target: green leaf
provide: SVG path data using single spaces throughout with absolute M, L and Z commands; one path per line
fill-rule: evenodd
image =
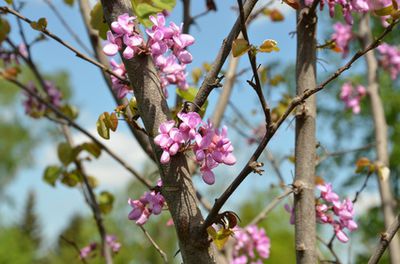
M 37 21 L 34 21 L 30 23 L 30 26 L 34 29 L 40 31 L 42 31 L 46 29 L 47 25 L 47 19 L 45 18 L 41 18 Z
M 109 139 L 110 137 L 110 133 L 109 129 L 106 124 L 105 121 L 105 117 L 104 113 L 100 115 L 96 123 L 97 131 L 100 136 L 105 139 Z
M 11 5 L 13 2 L 13 0 L 5 0 L 5 2 Z
M 0 19 L 0 43 L 6 39 L 11 30 L 11 28 L 7 20 L 3 19 Z
M 70 6 L 73 6 L 74 2 L 74 0 L 64 0 L 64 3 Z
M 207 229 L 208 234 L 210 235 L 213 240 L 213 241 L 218 249 L 218 250 L 222 250 L 224 246 L 228 240 L 229 236 L 230 236 L 235 233 L 230 229 L 228 229 L 222 228 L 217 231 L 211 226 L 207 228 Z
M 389 5 L 391 6 L 388 6 L 375 10 L 374 11 L 375 14 L 379 16 L 384 16 L 391 15 L 395 10 L 393 6 L 394 5 Z
M 103 213 L 105 214 L 110 213 L 113 207 L 114 197 L 110 192 L 104 191 L 102 192 L 101 192 L 98 198 L 98 201 L 100 209 L 102 212 Z
M 99 34 L 100 37 L 105 40 L 107 38 L 106 34 L 109 29 L 108 25 L 105 23 L 104 19 L 103 10 L 102 6 L 100 2 L 97 2 L 95 6 L 93 8 L 90 13 L 90 24 L 93 29 L 98 30 Z
M 92 176 L 87 176 L 88 182 L 90 187 L 94 189 L 95 188 L 98 186 L 98 182 L 96 178 Z
M 176 93 L 185 100 L 189 102 L 193 102 L 198 91 L 198 89 L 193 87 L 190 87 L 186 90 L 182 90 L 178 88 L 176 89 Z M 207 100 L 199 112 L 200 116 L 202 116 L 203 117 L 207 108 L 208 104 L 208 100 Z
M 95 143 L 91 143 L 87 142 L 80 145 L 82 149 L 86 151 L 96 158 L 98 158 L 101 154 L 101 149 L 99 145 Z
M 59 109 L 66 115 L 66 116 L 73 120 L 75 120 L 78 116 L 79 113 L 77 108 L 75 106 L 68 104 L 64 105 Z
M 115 112 L 114 111 L 111 115 L 107 112 L 104 112 L 105 119 L 104 120 L 107 128 L 111 129 L 114 133 L 116 131 L 118 124 L 118 118 Z
M 61 169 L 59 166 L 50 166 L 46 167 L 46 168 L 44 172 L 43 179 L 46 183 L 47 183 L 54 187 L 56 182 L 60 175 L 62 170 Z
M 68 143 L 64 142 L 58 145 L 58 150 L 57 148 L 58 153 L 58 157 L 61 162 L 62 162 L 64 166 L 66 166 L 72 162 L 74 158 L 73 155 L 73 151 L 71 147 Z
M 239 57 L 246 53 L 246 52 L 250 50 L 251 46 L 247 41 L 248 40 L 242 39 L 235 39 L 232 44 L 232 51 L 233 57 Z
M 154 15 L 163 11 L 164 10 L 170 11 L 174 8 L 176 4 L 176 0 L 154 0 L 152 1 L 148 0 L 131 0 L 132 6 L 134 10 L 134 12 L 137 16 L 140 23 L 142 23 L 145 27 L 149 27 L 152 26 L 152 22 L 149 20 L 149 16 Z
M 61 181 L 63 184 L 69 187 L 75 187 L 78 183 L 82 182 L 82 176 L 79 171 L 75 170 L 70 172 L 65 172 Z

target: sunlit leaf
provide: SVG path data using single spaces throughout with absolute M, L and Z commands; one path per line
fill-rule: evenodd
M 11 30 L 11 28 L 8 21 L 4 19 L 0 19 L 0 43 L 6 39 Z
M 90 187 L 94 189 L 95 188 L 99 185 L 98 181 L 95 177 L 91 176 L 87 176 L 87 179 Z
M 105 115 L 104 113 L 100 115 L 96 123 L 96 125 L 97 131 L 100 136 L 105 139 L 109 139 L 110 137 L 110 130 L 107 126 L 105 122 Z
M 91 143 L 87 142 L 80 145 L 82 149 L 86 151 L 92 155 L 96 158 L 98 158 L 101 154 L 101 149 L 99 145 L 95 143 Z
M 74 0 L 64 0 L 64 3 L 70 6 L 73 6 L 74 2 Z
M 34 21 L 30 23 L 30 26 L 34 29 L 40 31 L 45 30 L 47 26 L 47 19 L 45 18 L 41 18 L 37 21 Z
M 115 112 L 114 112 L 110 115 L 109 120 L 109 124 L 110 124 L 109 128 L 114 132 L 115 132 L 118 126 L 118 118 Z
M 176 89 L 176 93 L 186 101 L 191 102 L 193 102 L 198 91 L 198 89 L 193 87 L 190 87 L 186 90 L 182 90 L 178 88 Z M 206 110 L 208 105 L 208 100 L 207 100 L 199 112 L 200 116 L 204 116 Z
M 217 231 L 211 226 L 207 228 L 208 235 L 209 234 L 218 249 L 218 250 L 222 250 L 224 246 L 228 240 L 231 235 L 235 233 L 230 229 L 228 229 L 222 228 Z
M 262 52 L 266 52 L 269 53 L 273 51 L 277 51 L 278 52 L 280 50 L 277 45 L 278 45 L 276 41 L 274 40 L 268 39 L 270 40 L 265 40 L 262 44 L 258 49 L 258 51 Z
M 57 151 L 59 160 L 63 163 L 64 166 L 66 166 L 73 161 L 73 152 L 71 147 L 68 143 L 64 142 L 58 145 Z
M 192 79 L 194 83 L 195 84 L 197 85 L 202 75 L 202 71 L 201 68 L 196 68 L 192 70 Z
M 139 22 L 143 24 L 146 28 L 152 26 L 152 22 L 149 20 L 149 16 L 154 15 L 155 15 L 164 11 L 165 10 L 170 11 L 174 8 L 176 4 L 176 0 L 131 0 L 131 3 L 134 10 L 134 12 L 138 18 Z
M 56 183 L 56 182 L 60 175 L 62 170 L 61 169 L 59 166 L 47 166 L 44 172 L 43 179 L 44 181 L 54 187 Z
M 60 109 L 66 116 L 73 120 L 77 118 L 79 113 L 77 108 L 75 106 L 68 104 L 64 104 Z
M 283 0 L 283 2 L 284 2 L 294 9 L 296 10 L 300 9 L 300 4 L 298 0 Z
M 247 41 L 248 40 L 242 39 L 235 39 L 232 44 L 232 51 L 233 57 L 237 57 L 241 56 L 246 53 L 246 52 L 250 50 L 251 47 Z
M 113 207 L 114 197 L 110 192 L 104 191 L 102 192 L 101 192 L 98 198 L 98 201 L 100 209 L 102 212 L 103 213 L 105 214 L 110 213 Z
M 61 180 L 61 182 L 65 185 L 69 187 L 75 187 L 78 183 L 82 182 L 82 176 L 79 171 L 75 170 L 74 171 L 68 172 L 63 173 L 63 177 Z
M 99 34 L 99 36 L 103 39 L 107 39 L 106 34 L 109 29 L 109 28 L 105 21 L 104 22 L 103 10 L 102 6 L 100 2 L 97 2 L 93 8 L 90 13 L 90 24 L 93 29 L 98 30 Z
M 13 0 L 5 0 L 5 2 L 11 5 L 13 2 Z
M 378 16 L 387 16 L 392 14 L 396 9 L 394 9 L 393 5 L 389 5 L 391 6 L 387 6 L 379 9 L 374 10 L 374 13 Z

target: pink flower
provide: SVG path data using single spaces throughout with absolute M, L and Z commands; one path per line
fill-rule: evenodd
M 89 244 L 89 245 L 85 247 L 80 250 L 80 254 L 79 255 L 81 259 L 85 259 L 88 258 L 97 247 L 97 243 L 93 243 Z
M 392 46 L 386 43 L 382 43 L 377 49 L 380 54 L 380 59 L 379 61 L 383 68 L 387 71 L 388 71 L 392 79 L 394 80 L 399 76 L 400 72 L 400 50 L 397 46 Z
M 157 184 L 157 187 L 152 190 L 148 192 L 145 192 L 141 198 L 137 200 L 128 199 L 128 203 L 132 208 L 131 212 L 128 215 L 128 219 L 136 221 L 136 225 L 142 225 L 146 223 L 151 215 L 151 214 L 156 215 L 160 214 L 165 204 L 165 200 L 161 193 L 156 189 L 162 187 L 162 183 L 160 179 Z
M 106 239 L 105 239 L 108 246 L 111 248 L 112 252 L 116 253 L 120 250 L 121 246 L 121 243 L 117 242 L 117 239 L 115 235 L 106 235 Z
M 267 236 L 264 229 L 258 227 L 254 225 L 250 225 L 243 229 L 238 227 L 233 231 L 235 232 L 234 236 L 236 239 L 234 246 L 233 253 L 233 258 L 232 262 L 237 264 L 242 263 L 263 263 L 262 261 L 269 258 L 271 243 L 270 245 L 270 240 Z
M 124 98 L 128 93 L 132 92 L 132 90 L 130 86 L 124 83 L 116 77 L 111 75 L 112 89 L 117 93 L 117 97 L 120 99 Z M 112 69 L 113 72 L 122 77 L 127 77 L 127 74 L 124 63 L 119 64 L 113 60 L 110 61 L 110 62 Z
M 362 98 L 366 95 L 366 90 L 364 86 L 360 85 L 359 85 L 354 89 L 351 83 L 344 83 L 340 94 L 340 98 L 345 104 L 346 108 L 348 108 L 352 109 L 353 113 L 356 114 L 360 113 L 361 109 L 360 106 L 360 102 Z
M 347 54 L 349 50 L 349 44 L 350 42 L 353 37 L 352 31 L 352 27 L 349 25 L 343 24 L 339 22 L 338 22 L 333 25 L 334 33 L 333 33 L 331 38 L 335 41 L 336 45 L 341 49 L 343 53 L 344 58 Z
M 159 129 L 159 133 L 154 139 L 155 144 L 160 146 L 163 151 L 160 161 L 162 164 L 166 164 L 170 161 L 170 157 L 176 154 L 179 149 L 181 144 L 184 143 L 184 138 L 179 129 L 174 127 L 175 123 L 173 119 L 165 122 L 160 125 Z

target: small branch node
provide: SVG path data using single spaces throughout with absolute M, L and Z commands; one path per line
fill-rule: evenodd
M 261 162 L 254 161 L 249 164 L 249 165 L 253 172 L 258 174 L 261 175 L 264 171 L 264 170 L 260 168 L 264 166 L 264 164 L 265 163 Z

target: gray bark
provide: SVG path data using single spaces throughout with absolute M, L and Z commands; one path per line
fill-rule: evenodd
M 160 124 L 170 119 L 170 113 L 165 98 L 161 89 L 157 72 L 151 57 L 145 55 L 141 55 L 129 60 L 122 59 L 125 65 L 138 103 L 138 110 L 144 124 L 145 128 L 151 139 L 151 144 L 157 160 L 163 184 L 162 193 L 166 200 L 175 225 L 179 241 L 180 250 L 184 263 L 215 263 L 214 255 L 208 239 L 208 234 L 200 229 L 203 219 L 200 211 L 197 205 L 198 203 L 185 156 L 181 152 L 171 158 L 171 163 L 162 166 L 159 162 L 161 154 L 161 149 L 154 145 L 153 139 L 158 133 L 158 129 Z M 104 10 L 105 18 L 108 24 L 115 20 L 120 15 L 124 13 L 132 13 L 132 9 L 130 5 L 130 1 L 122 0 L 102 0 Z
M 295 222 L 295 239 L 296 257 L 297 263 L 306 264 L 317 263 L 316 244 L 316 227 L 315 206 L 314 187 L 316 147 L 315 130 L 316 108 L 316 96 L 314 95 L 304 101 L 298 108 L 296 115 L 295 156 L 295 178 L 294 187 L 298 189 L 294 196 Z M 316 87 L 316 39 L 315 41 L 317 18 L 314 12 L 309 13 L 309 8 L 306 7 L 297 12 L 297 48 L 296 75 L 297 95 L 301 95 L 307 90 Z
M 389 167 L 389 162 L 387 126 L 385 115 L 381 98 L 379 94 L 379 87 L 377 71 L 378 71 L 378 63 L 373 50 L 365 54 L 366 66 L 367 66 L 368 84 L 367 89 L 370 101 L 374 123 L 377 159 L 376 162 L 379 166 L 385 166 Z M 381 199 L 382 209 L 384 217 L 385 228 L 388 229 L 395 219 L 394 207 L 395 203 L 390 186 L 389 176 L 387 179 L 382 179 L 377 177 Z M 369 23 L 369 15 L 365 14 L 360 22 L 359 31 L 363 48 L 367 47 L 373 40 L 372 34 Z M 389 252 L 391 263 L 394 264 L 400 263 L 400 243 L 398 235 L 393 237 L 393 238 L 389 246 Z

